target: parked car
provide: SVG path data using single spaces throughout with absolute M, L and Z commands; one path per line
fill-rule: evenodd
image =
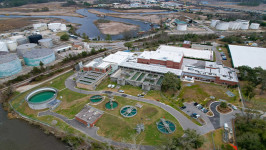
M 222 60 L 227 60 L 227 57 L 226 56 L 222 56 Z
M 114 88 L 116 86 L 113 84 L 112 83 L 111 88 Z
M 139 94 L 136 96 L 143 98 L 145 96 L 143 94 Z
M 237 110 L 237 107 L 233 105 L 232 104 L 232 108 L 235 110 Z
M 225 56 L 225 53 L 224 52 L 220 52 L 221 56 Z
M 187 106 L 183 106 L 179 108 L 182 110 L 187 108 L 185 107 Z
M 198 104 L 196 107 L 201 110 L 203 107 L 201 104 Z
M 197 106 L 199 104 L 196 102 L 195 101 L 194 106 Z
M 119 93 L 124 93 L 124 90 L 118 90 Z
M 112 85 L 110 84 L 106 87 L 111 88 Z
M 196 113 L 192 113 L 191 117 L 195 118 L 196 119 L 197 119 L 201 116 Z

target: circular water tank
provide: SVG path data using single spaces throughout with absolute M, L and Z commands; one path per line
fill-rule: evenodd
M 44 48 L 52 48 L 53 44 L 52 39 L 42 39 L 38 41 L 40 45 Z
M 1 42 L 0 40 L 0 51 L 4 51 L 8 52 L 8 50 L 7 46 L 5 42 Z
M 210 26 L 214 28 L 217 24 L 217 23 L 221 21 L 219 20 L 211 20 L 211 22 Z
M 228 30 L 229 26 L 229 22 L 219 22 L 216 26 L 217 31 L 218 30 L 222 30 L 223 31 Z
M 260 24 L 256 23 L 251 23 L 250 28 L 250 29 L 254 29 L 255 30 L 259 29 Z
M 12 51 L 16 51 L 17 47 L 17 42 L 15 41 L 7 41 L 6 43 L 9 50 Z
M 45 48 L 41 48 L 43 49 L 34 49 L 30 51 L 28 51 L 23 54 L 23 58 L 25 62 L 26 65 L 31 66 L 39 66 L 41 61 L 44 64 L 48 64 L 54 61 L 55 59 L 55 55 L 53 50 Z
M 22 70 L 21 62 L 20 61 L 16 55 L 17 54 L 7 53 L 5 54 L 0 54 L 1 59 L 0 60 L 0 78 L 4 78 L 18 73 Z
M 29 39 L 30 44 L 31 43 L 35 43 L 38 44 L 38 42 L 41 38 L 42 40 L 42 35 L 38 34 L 34 35 L 32 35 L 28 37 Z
M 177 30 L 180 31 L 186 31 L 187 29 L 187 24 L 178 24 L 177 26 Z
M 240 29 L 245 30 L 247 30 L 249 27 L 249 21 L 243 20 L 241 20 L 241 25 Z
M 19 57 L 23 57 L 23 55 L 24 53 L 33 49 L 37 47 L 37 44 L 31 43 L 27 43 L 29 44 L 23 44 L 18 46 L 17 49 L 17 53 Z
M 22 37 L 22 38 L 17 39 L 17 44 L 20 45 L 28 43 L 28 39 L 26 37 Z

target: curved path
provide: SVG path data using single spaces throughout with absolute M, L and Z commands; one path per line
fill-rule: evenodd
M 178 120 L 179 123 L 184 130 L 189 129 L 193 129 L 197 131 L 198 133 L 202 135 L 207 133 L 215 129 L 212 123 L 208 123 L 202 126 L 199 126 L 194 123 L 180 112 L 170 106 L 160 102 L 134 96 L 120 93 L 116 92 L 106 91 L 88 91 L 75 88 L 76 87 L 76 83 L 72 80 L 75 75 L 75 74 L 71 76 L 65 81 L 65 86 L 70 90 L 78 93 L 87 94 L 97 95 L 98 94 L 111 94 L 117 96 L 126 97 L 130 99 L 134 100 L 151 104 L 159 107 L 163 109 L 169 113 Z M 68 119 L 65 117 L 59 114 L 50 111 L 47 111 L 39 113 L 39 116 L 50 115 L 54 116 L 61 119 L 62 120 L 75 128 L 80 131 L 84 133 L 90 137 L 96 140 L 113 145 L 121 147 L 131 148 L 135 149 L 136 145 L 127 143 L 117 142 L 111 140 L 98 135 L 97 133 L 98 127 L 88 128 L 82 125 L 74 119 Z M 154 147 L 150 146 L 140 145 L 136 146 L 142 150 L 145 150 L 154 149 Z

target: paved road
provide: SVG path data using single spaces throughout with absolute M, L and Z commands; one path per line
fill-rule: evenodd
M 214 116 L 213 117 L 209 117 L 209 118 L 215 129 L 221 128 L 220 127 L 220 114 L 216 109 L 216 107 L 221 103 L 219 102 L 215 102 L 211 104 L 210 107 L 211 111 L 212 111 Z

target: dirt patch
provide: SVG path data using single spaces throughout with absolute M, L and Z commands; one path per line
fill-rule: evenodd
M 64 7 L 60 6 L 64 3 L 60 2 L 51 2 L 51 3 L 33 4 L 24 5 L 19 7 L 7 8 L 1 8 L 0 10 L 0 14 L 3 15 L 39 15 L 43 16 L 44 15 L 48 16 L 52 15 L 59 16 L 69 16 L 80 17 L 84 17 L 76 12 L 77 9 L 81 9 L 77 7 Z M 49 8 L 49 11 L 43 12 L 33 12 L 37 9 L 41 10 L 41 9 L 45 7 Z
M 94 22 L 101 32 L 102 33 L 104 34 L 115 35 L 128 31 L 132 30 L 136 30 L 138 27 L 138 26 L 130 24 L 127 24 L 125 23 L 112 21 L 104 23 L 100 23 L 97 21 Z
M 223 108 L 219 106 L 217 106 L 217 108 L 218 112 L 226 114 L 227 113 L 231 112 L 233 110 L 229 107 L 225 108 Z
M 111 10 L 123 13 L 139 13 L 154 12 L 163 12 L 168 10 L 162 10 L 148 9 L 131 9 L 127 10 L 115 9 L 111 9 Z
M 0 32 L 9 31 L 9 30 L 18 29 L 32 24 L 36 18 L 13 18 L 11 19 L 5 19 L 0 21 Z

